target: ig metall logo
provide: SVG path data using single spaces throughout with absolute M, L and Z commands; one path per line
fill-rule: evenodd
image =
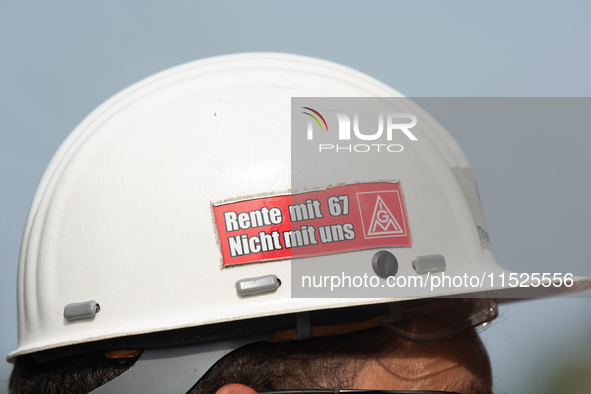
M 410 130 L 417 125 L 417 117 L 409 113 L 377 113 L 377 131 L 360 130 L 359 113 L 353 113 L 353 125 L 352 129 L 350 116 L 344 112 L 336 110 L 325 110 L 319 111 L 309 107 L 302 107 L 305 111 L 301 112 L 310 118 L 307 123 L 307 140 L 314 140 L 314 130 L 319 128 L 321 132 L 334 133 L 338 138 L 338 142 L 332 143 L 319 143 L 318 148 L 319 152 L 334 152 L 363 153 L 372 151 L 377 152 L 386 152 L 395 153 L 402 152 L 404 148 L 401 144 L 391 143 L 393 136 L 400 133 L 405 135 L 411 141 L 418 140 Z M 338 123 L 338 130 L 335 132 L 329 129 L 325 116 L 335 116 Z M 351 129 L 353 130 L 353 140 L 364 141 L 356 144 L 345 142 L 352 141 Z

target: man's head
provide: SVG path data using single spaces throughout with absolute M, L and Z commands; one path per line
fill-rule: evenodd
M 228 361 L 250 348 L 251 352 L 223 367 L 223 360 L 198 384 L 244 383 L 223 390 L 262 388 L 231 373 L 290 383 L 289 373 L 300 379 L 296 388 L 405 387 L 449 388 L 458 385 L 490 387 L 490 366 L 472 328 L 496 317 L 496 303 L 452 302 L 456 314 L 445 313 L 449 301 L 423 304 L 427 298 L 462 297 L 468 290 L 442 278 L 483 278 L 474 299 L 488 299 L 501 289 L 497 276 L 504 272 L 493 259 L 475 183 L 466 158 L 451 136 L 419 107 L 389 87 L 347 67 L 304 57 L 276 54 L 245 54 L 202 60 L 159 73 L 118 94 L 87 117 L 62 145 L 43 177 L 27 218 L 19 264 L 18 289 L 19 345 L 8 359 L 16 363 L 13 387 L 52 379 L 86 388 L 100 386 L 99 392 L 127 392 L 140 386 L 153 391 L 187 391 L 224 355 Z M 120 351 L 142 349 L 144 353 L 121 356 Z M 395 336 L 426 343 L 408 343 Z M 404 300 L 416 300 L 406 310 Z M 375 305 L 387 308 L 375 314 Z

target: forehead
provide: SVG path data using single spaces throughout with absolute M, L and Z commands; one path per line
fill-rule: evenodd
M 427 344 L 408 343 L 402 348 L 369 361 L 362 367 L 357 375 L 355 387 L 361 389 L 392 390 L 439 390 L 456 391 L 464 393 L 492 393 L 492 376 L 491 367 L 487 352 L 475 331 L 471 330 L 443 341 Z

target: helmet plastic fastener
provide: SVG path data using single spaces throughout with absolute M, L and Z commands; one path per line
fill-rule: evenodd
M 84 302 L 76 303 L 72 303 L 65 306 L 64 311 L 64 318 L 69 321 L 87 318 L 91 318 L 95 316 L 100 310 L 100 305 L 96 301 L 93 300 Z
M 372 266 L 375 273 L 380 277 L 385 279 L 396 274 L 398 270 L 398 263 L 396 257 L 391 253 L 387 251 L 379 251 L 373 256 L 372 261 Z
M 236 289 L 239 296 L 248 296 L 272 291 L 278 288 L 281 283 L 276 275 L 268 275 L 259 277 L 243 279 L 236 282 Z
M 415 258 L 412 263 L 413 269 L 419 274 L 425 274 L 431 272 L 431 273 L 442 272 L 446 270 L 446 264 L 444 256 L 440 254 L 431 255 L 419 256 Z

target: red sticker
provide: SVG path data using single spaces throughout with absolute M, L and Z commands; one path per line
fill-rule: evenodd
M 325 255 L 378 247 L 411 246 L 411 240 L 405 206 L 400 185 L 396 183 L 381 182 L 377 183 L 361 183 L 290 195 L 278 195 L 212 205 L 223 257 L 223 266 L 230 265 L 284 259 Z

